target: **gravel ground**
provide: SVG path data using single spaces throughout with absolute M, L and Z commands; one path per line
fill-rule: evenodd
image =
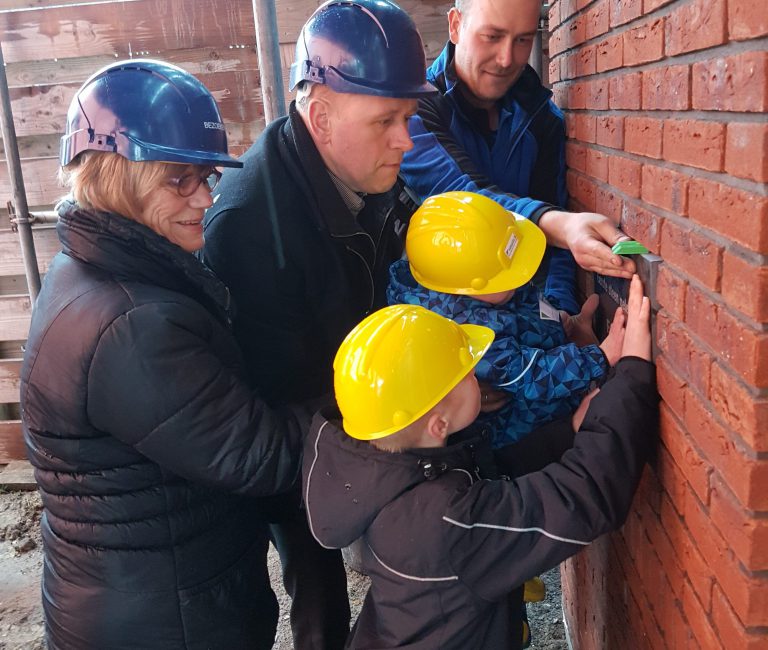
M 40 600 L 39 582 L 42 563 L 40 549 L 39 521 L 41 508 L 37 492 L 0 492 L 0 650 L 44 650 L 43 624 Z M 532 648 L 538 650 L 567 650 L 562 614 L 559 570 L 553 570 L 542 576 L 547 587 L 547 595 L 545 601 L 528 605 L 528 612 L 533 634 Z M 279 599 L 281 611 L 275 646 L 275 650 L 292 650 L 288 616 L 289 600 L 279 580 L 279 559 L 272 549 L 269 556 L 269 567 L 273 585 Z M 349 569 L 348 574 L 348 586 L 353 618 L 358 613 L 368 588 L 368 577 Z

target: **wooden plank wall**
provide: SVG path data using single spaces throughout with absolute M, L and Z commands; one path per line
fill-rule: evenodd
M 56 182 L 59 139 L 64 130 L 67 107 L 79 85 L 96 69 L 122 58 L 150 57 L 170 61 L 197 75 L 218 100 L 226 124 L 231 152 L 237 156 L 247 149 L 265 126 L 257 61 L 252 0 L 0 0 L 0 33 L 29 209 L 49 211 L 62 192 Z M 17 234 L 10 229 L 5 205 L 12 198 L 4 151 L 0 142 L 0 463 L 23 457 L 18 405 L 18 370 L 31 312 Z M 287 81 L 298 32 L 308 17 L 321 4 L 320 0 L 275 0 L 284 85 L 288 100 Z M 423 37 L 429 62 L 439 54 L 447 36 L 447 11 L 453 3 L 434 0 L 401 0 L 400 4 L 413 17 Z M 43 274 L 59 245 L 51 226 L 35 229 L 36 253 Z

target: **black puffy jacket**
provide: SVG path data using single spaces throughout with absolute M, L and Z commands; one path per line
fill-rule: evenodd
M 266 572 L 266 535 L 251 497 L 284 491 L 296 480 L 302 432 L 308 425 L 308 415 L 299 410 L 271 411 L 244 382 L 240 354 L 228 326 L 228 291 L 198 260 L 142 225 L 116 215 L 88 212 L 65 203 L 57 229 L 64 249 L 53 261 L 36 304 L 22 370 L 21 403 L 25 439 L 45 506 L 42 527 L 44 549 L 43 598 L 49 647 L 71 649 L 270 648 L 276 624 L 276 605 Z

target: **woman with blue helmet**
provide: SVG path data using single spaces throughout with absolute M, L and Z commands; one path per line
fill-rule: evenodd
M 194 77 L 178 67 L 156 61 L 135 60 L 114 63 L 90 77 L 73 98 L 61 147 L 62 178 L 71 194 L 59 204 L 58 234 L 63 248 L 51 264 L 35 307 L 22 370 L 21 400 L 25 441 L 43 499 L 42 533 L 44 550 L 43 592 L 48 648 L 76 648 L 271 648 L 278 610 L 266 570 L 266 535 L 251 497 L 286 491 L 296 480 L 302 432 L 308 426 L 309 412 L 298 408 L 271 409 L 246 385 L 240 354 L 230 331 L 229 290 L 192 255 L 203 245 L 202 218 L 220 174 L 216 167 L 241 167 L 227 152 L 227 138 L 218 108 L 209 91 Z

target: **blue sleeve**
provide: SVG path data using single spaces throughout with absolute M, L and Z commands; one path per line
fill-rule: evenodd
M 401 168 L 401 174 L 409 187 L 417 193 L 421 201 L 428 197 L 439 193 L 458 190 L 475 192 L 488 196 L 501 204 L 506 208 L 534 221 L 538 220 L 539 216 L 554 206 L 547 203 L 526 197 L 519 197 L 504 191 L 479 172 L 461 147 L 456 143 L 450 132 L 449 125 L 442 124 L 437 115 L 430 114 L 428 106 L 422 103 L 419 114 L 410 119 L 409 128 L 414 147 L 405 155 Z
M 509 393 L 517 400 L 524 402 L 536 419 L 546 417 L 552 412 L 552 401 L 571 398 L 574 393 L 582 393 L 587 390 L 592 380 L 602 377 L 606 372 L 606 359 L 599 346 L 589 345 L 581 348 L 571 343 L 547 350 L 520 345 L 512 338 L 497 339 L 476 367 L 477 378 Z

